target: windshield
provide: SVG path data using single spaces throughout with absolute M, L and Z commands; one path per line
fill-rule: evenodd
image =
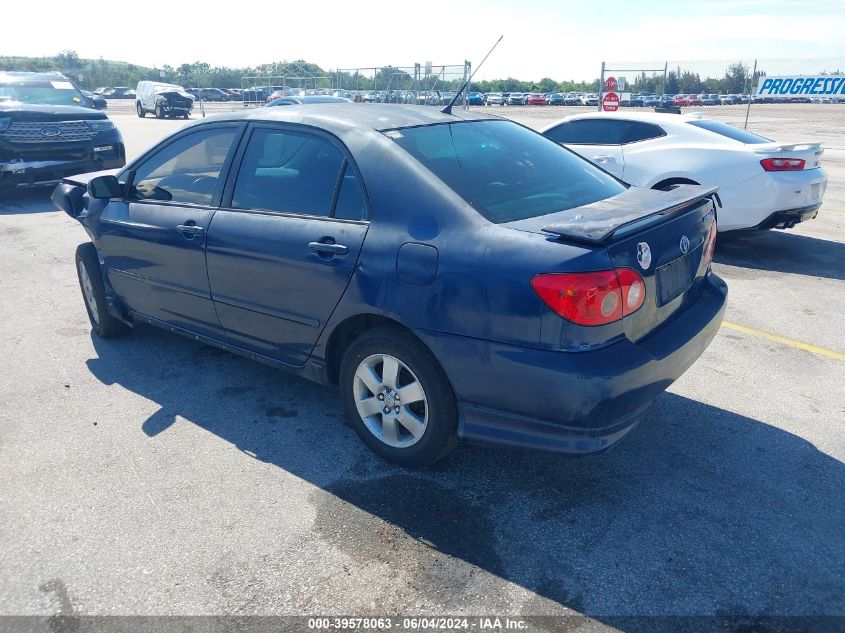
M 41 80 L 35 81 L 30 80 L 13 82 L 7 81 L 0 82 L 0 101 L 9 101 L 29 104 L 87 106 L 88 102 L 80 91 L 75 88 L 71 82 L 64 80 Z
M 420 162 L 487 219 L 495 223 L 505 223 L 583 206 L 621 193 L 626 189 L 620 182 L 570 151 L 532 131 L 509 121 L 478 121 L 435 125 L 389 131 L 387 135 Z
M 689 121 L 690 125 L 710 131 L 720 135 L 745 144 L 762 144 L 772 142 L 771 139 L 766 138 L 718 121 L 710 120 Z

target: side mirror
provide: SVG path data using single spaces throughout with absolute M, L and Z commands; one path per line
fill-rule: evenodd
M 115 176 L 111 175 L 106 175 L 94 178 L 88 182 L 88 193 L 91 198 L 98 199 L 107 199 L 123 197 L 124 193 L 124 189 Z
M 92 100 L 93 107 L 98 110 L 103 110 L 107 109 L 107 101 L 101 96 L 94 96 Z

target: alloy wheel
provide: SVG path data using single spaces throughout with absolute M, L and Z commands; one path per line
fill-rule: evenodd
M 355 370 L 353 389 L 357 411 L 369 432 L 383 443 L 395 448 L 407 448 L 417 443 L 423 436 L 427 428 L 429 410 L 423 386 L 410 368 L 398 358 L 388 354 L 374 354 L 364 359 Z

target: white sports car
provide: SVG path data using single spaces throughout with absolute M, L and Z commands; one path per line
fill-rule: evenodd
M 583 156 L 625 182 L 644 188 L 670 189 L 680 184 L 697 184 L 719 187 L 719 231 L 747 229 L 792 228 L 795 224 L 816 217 L 828 182 L 827 172 L 820 167 L 823 150 L 820 143 L 779 143 L 730 125 L 694 114 L 648 113 L 597 113 L 569 116 L 542 130 L 542 134 Z

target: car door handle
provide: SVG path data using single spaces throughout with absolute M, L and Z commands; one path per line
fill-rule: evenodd
M 189 221 L 189 222 L 185 224 L 181 224 L 176 227 L 179 232 L 183 234 L 186 239 L 192 239 L 196 236 L 204 234 L 204 227 L 197 226 L 196 224 Z
M 613 156 L 609 155 L 598 155 L 593 157 L 593 161 L 596 162 L 600 163 L 607 162 L 615 162 L 615 158 Z
M 341 244 L 321 242 L 309 242 L 308 245 L 309 250 L 319 254 L 336 255 L 346 255 L 348 252 L 348 247 Z

